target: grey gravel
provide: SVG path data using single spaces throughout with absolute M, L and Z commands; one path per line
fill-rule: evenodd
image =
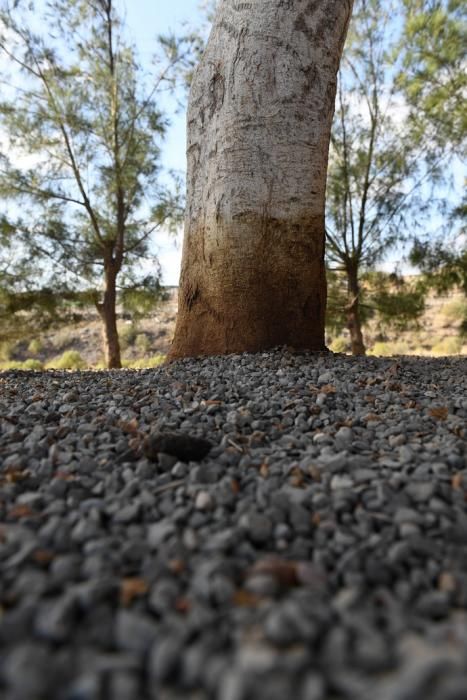
M 110 372 L 0 372 L 0 696 L 6 700 L 243 700 L 465 700 L 467 648 L 467 358 L 357 358 L 277 351 L 182 361 L 154 370 Z

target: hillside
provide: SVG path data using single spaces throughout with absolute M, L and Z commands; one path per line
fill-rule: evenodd
M 373 322 L 365 333 L 365 339 L 370 352 L 377 355 L 407 354 L 414 355 L 444 355 L 467 354 L 467 338 L 460 339 L 459 329 L 466 302 L 460 293 L 454 293 L 448 296 L 431 296 L 427 301 L 427 310 L 417 329 L 397 334 L 383 329 Z M 58 366 L 64 353 L 78 352 L 87 367 L 102 367 L 101 338 L 101 325 L 96 313 L 90 312 L 86 319 L 79 323 L 48 332 L 38 337 L 32 337 L 13 345 L 3 344 L 0 367 L 4 368 L 12 364 L 33 359 L 45 366 Z M 177 312 L 177 288 L 168 288 L 169 300 L 161 303 L 153 315 L 136 322 L 126 319 L 119 320 L 119 327 L 124 361 L 127 366 L 154 366 L 167 354 L 174 331 Z M 333 349 L 344 350 L 345 333 L 337 342 L 332 343 Z

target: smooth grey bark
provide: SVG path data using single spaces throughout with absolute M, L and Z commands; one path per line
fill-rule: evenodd
M 352 9 L 352 0 L 256 0 L 252 2 L 220 1 L 205 54 L 194 76 L 188 111 L 188 132 L 187 211 L 179 296 L 179 313 L 171 357 L 260 350 L 285 344 L 298 348 L 324 350 L 324 320 L 326 300 L 324 257 L 324 209 L 329 142 L 335 102 L 336 77 Z

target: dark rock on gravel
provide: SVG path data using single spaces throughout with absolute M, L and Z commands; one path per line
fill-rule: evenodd
M 156 461 L 161 453 L 172 456 L 183 462 L 200 461 L 208 455 L 213 446 L 208 440 L 180 433 L 152 433 L 146 440 L 144 446 L 144 453 L 147 458 Z

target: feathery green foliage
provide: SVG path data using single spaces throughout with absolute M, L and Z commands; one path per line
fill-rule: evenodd
M 396 0 L 357 0 L 340 72 L 335 119 L 332 131 L 327 194 L 327 254 L 329 266 L 346 277 L 347 289 L 340 289 L 340 318 L 345 317 L 350 332 L 354 354 L 363 354 L 365 349 L 361 330 L 369 311 L 364 307 L 363 277 L 393 250 L 408 241 L 430 211 L 431 202 L 427 203 L 424 188 L 442 181 L 444 154 L 418 138 L 401 95 L 397 89 L 393 50 L 400 34 L 401 4 Z M 406 297 L 403 291 L 392 288 L 389 294 L 380 289 L 379 298 L 373 289 L 372 301 L 379 310 L 381 322 L 387 324 L 392 317 L 394 324 L 411 315 L 415 318 L 420 314 L 421 302 L 411 290 Z M 336 303 L 332 291 L 329 318 Z
M 403 0 L 404 14 L 404 29 L 399 48 L 404 50 L 403 65 L 398 77 L 398 82 L 412 108 L 411 117 L 418 128 L 421 138 L 436 141 L 443 148 L 465 149 L 467 133 L 467 113 L 465 102 L 467 87 L 467 6 L 464 0 Z
M 7 137 L 8 155 L 3 154 L 0 163 L 0 196 L 11 205 L 0 225 L 0 286 L 12 296 L 29 288 L 37 297 L 49 289 L 56 295 L 92 289 L 92 300 L 102 316 L 110 367 L 120 364 L 115 308 L 119 286 L 135 294 L 139 290 L 157 292 L 159 269 L 149 247 L 152 236 L 164 226 L 175 225 L 182 215 L 180 190 L 161 183 L 160 146 L 168 123 L 158 104 L 159 91 L 174 84 L 177 69 L 187 71 L 191 65 L 191 41 L 181 43 L 172 38 L 163 40 L 164 59 L 160 54 L 152 75 L 147 75 L 139 63 L 135 48 L 125 39 L 123 23 L 112 0 L 46 0 L 41 23 L 48 31 L 39 34 L 36 4 L 5 1 L 0 11 L 0 54 L 11 68 L 0 106 L 0 127 Z M 144 260 L 154 271 L 150 281 L 139 273 Z M 52 315 L 50 307 L 44 313 Z

